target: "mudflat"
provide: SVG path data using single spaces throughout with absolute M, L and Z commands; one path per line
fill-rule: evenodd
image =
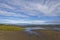
M 60 31 L 56 31 L 46 30 L 36 30 L 36 32 L 40 33 L 36 36 L 37 35 L 32 35 L 25 33 L 27 32 L 21 31 L 0 31 L 0 40 L 60 40 Z

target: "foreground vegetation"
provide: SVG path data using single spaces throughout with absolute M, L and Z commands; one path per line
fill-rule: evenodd
M 23 30 L 25 29 L 12 25 L 0 25 L 0 31 L 16 31 Z

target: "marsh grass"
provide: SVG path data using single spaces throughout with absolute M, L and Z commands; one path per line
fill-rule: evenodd
M 16 31 L 23 30 L 25 29 L 20 27 L 8 25 L 0 25 L 0 31 Z

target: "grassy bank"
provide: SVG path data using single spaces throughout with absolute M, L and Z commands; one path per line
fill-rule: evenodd
M 0 25 L 0 31 L 15 31 L 24 30 L 24 28 L 16 27 L 18 26 L 6 25 Z

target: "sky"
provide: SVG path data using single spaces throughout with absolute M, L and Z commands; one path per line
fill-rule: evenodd
M 0 0 L 0 23 L 8 23 L 12 24 L 23 23 L 36 24 L 44 24 L 48 23 L 55 24 L 60 24 L 60 0 Z

